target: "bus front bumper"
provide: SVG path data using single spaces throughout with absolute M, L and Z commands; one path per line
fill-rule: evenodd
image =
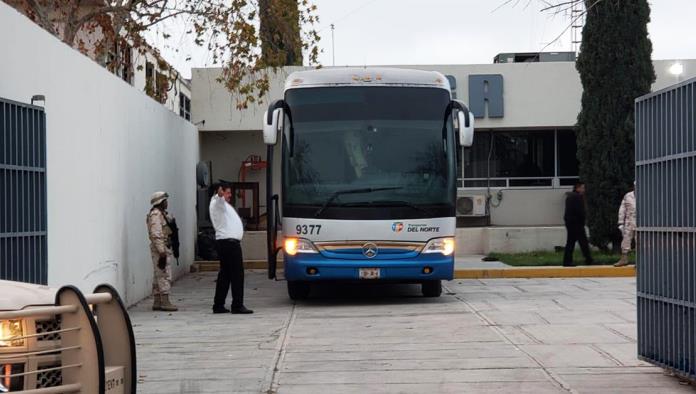
M 453 280 L 454 268 L 454 256 L 444 256 L 440 254 L 422 254 L 415 258 L 408 259 L 362 260 L 340 259 L 329 259 L 317 253 L 299 253 L 294 256 L 284 255 L 285 276 L 288 281 L 361 280 L 361 273 L 367 270 L 374 274 L 375 269 L 379 269 L 379 277 L 375 280 L 414 282 L 433 280 Z M 362 279 L 366 281 L 376 279 Z

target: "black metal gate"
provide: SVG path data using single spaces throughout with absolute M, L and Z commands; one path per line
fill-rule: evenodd
M 668 88 L 636 99 L 636 188 L 638 215 L 638 259 L 637 263 L 638 317 L 638 353 L 641 358 L 691 379 L 696 379 L 696 78 Z
M 0 279 L 47 284 L 47 245 L 46 168 L 46 138 L 45 115 L 43 108 L 0 98 Z

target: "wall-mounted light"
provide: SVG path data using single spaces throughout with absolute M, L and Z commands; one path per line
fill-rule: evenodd
M 45 96 L 43 95 L 33 95 L 31 98 L 31 105 L 34 105 L 34 102 L 37 101 L 44 102 L 45 105 Z
M 194 123 L 194 126 L 205 126 L 205 120 L 201 120 L 201 121 Z
M 683 65 L 679 62 L 676 62 L 669 67 L 669 71 L 672 75 L 679 76 L 683 73 L 684 69 Z

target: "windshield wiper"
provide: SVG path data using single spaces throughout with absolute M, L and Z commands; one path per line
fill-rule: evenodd
M 432 211 L 409 202 L 401 200 L 379 200 L 381 201 L 359 202 L 342 204 L 342 206 L 351 206 L 386 207 L 395 207 L 399 206 L 404 207 L 408 207 L 430 215 L 432 215 Z
M 374 192 L 381 191 L 396 190 L 404 188 L 402 187 L 382 187 L 380 188 L 367 188 L 351 189 L 334 192 L 326 201 L 316 212 L 314 216 L 318 218 L 332 202 L 339 196 L 345 194 L 371 193 Z

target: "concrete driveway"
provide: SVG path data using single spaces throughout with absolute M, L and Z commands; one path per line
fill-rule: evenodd
M 422 299 L 418 285 L 324 286 L 315 290 L 312 299 L 294 304 L 286 296 L 284 282 L 267 281 L 263 272 L 247 272 L 247 306 L 257 311 L 252 315 L 212 315 L 211 306 L 215 275 L 210 273 L 191 274 L 175 284 L 172 295 L 182 310 L 176 313 L 151 312 L 149 299 L 131 309 L 138 349 L 139 393 L 397 393 L 462 393 L 466 392 L 537 393 L 642 393 L 693 392 L 689 386 L 636 359 L 635 279 L 514 279 L 464 280 L 448 281 L 442 298 Z

